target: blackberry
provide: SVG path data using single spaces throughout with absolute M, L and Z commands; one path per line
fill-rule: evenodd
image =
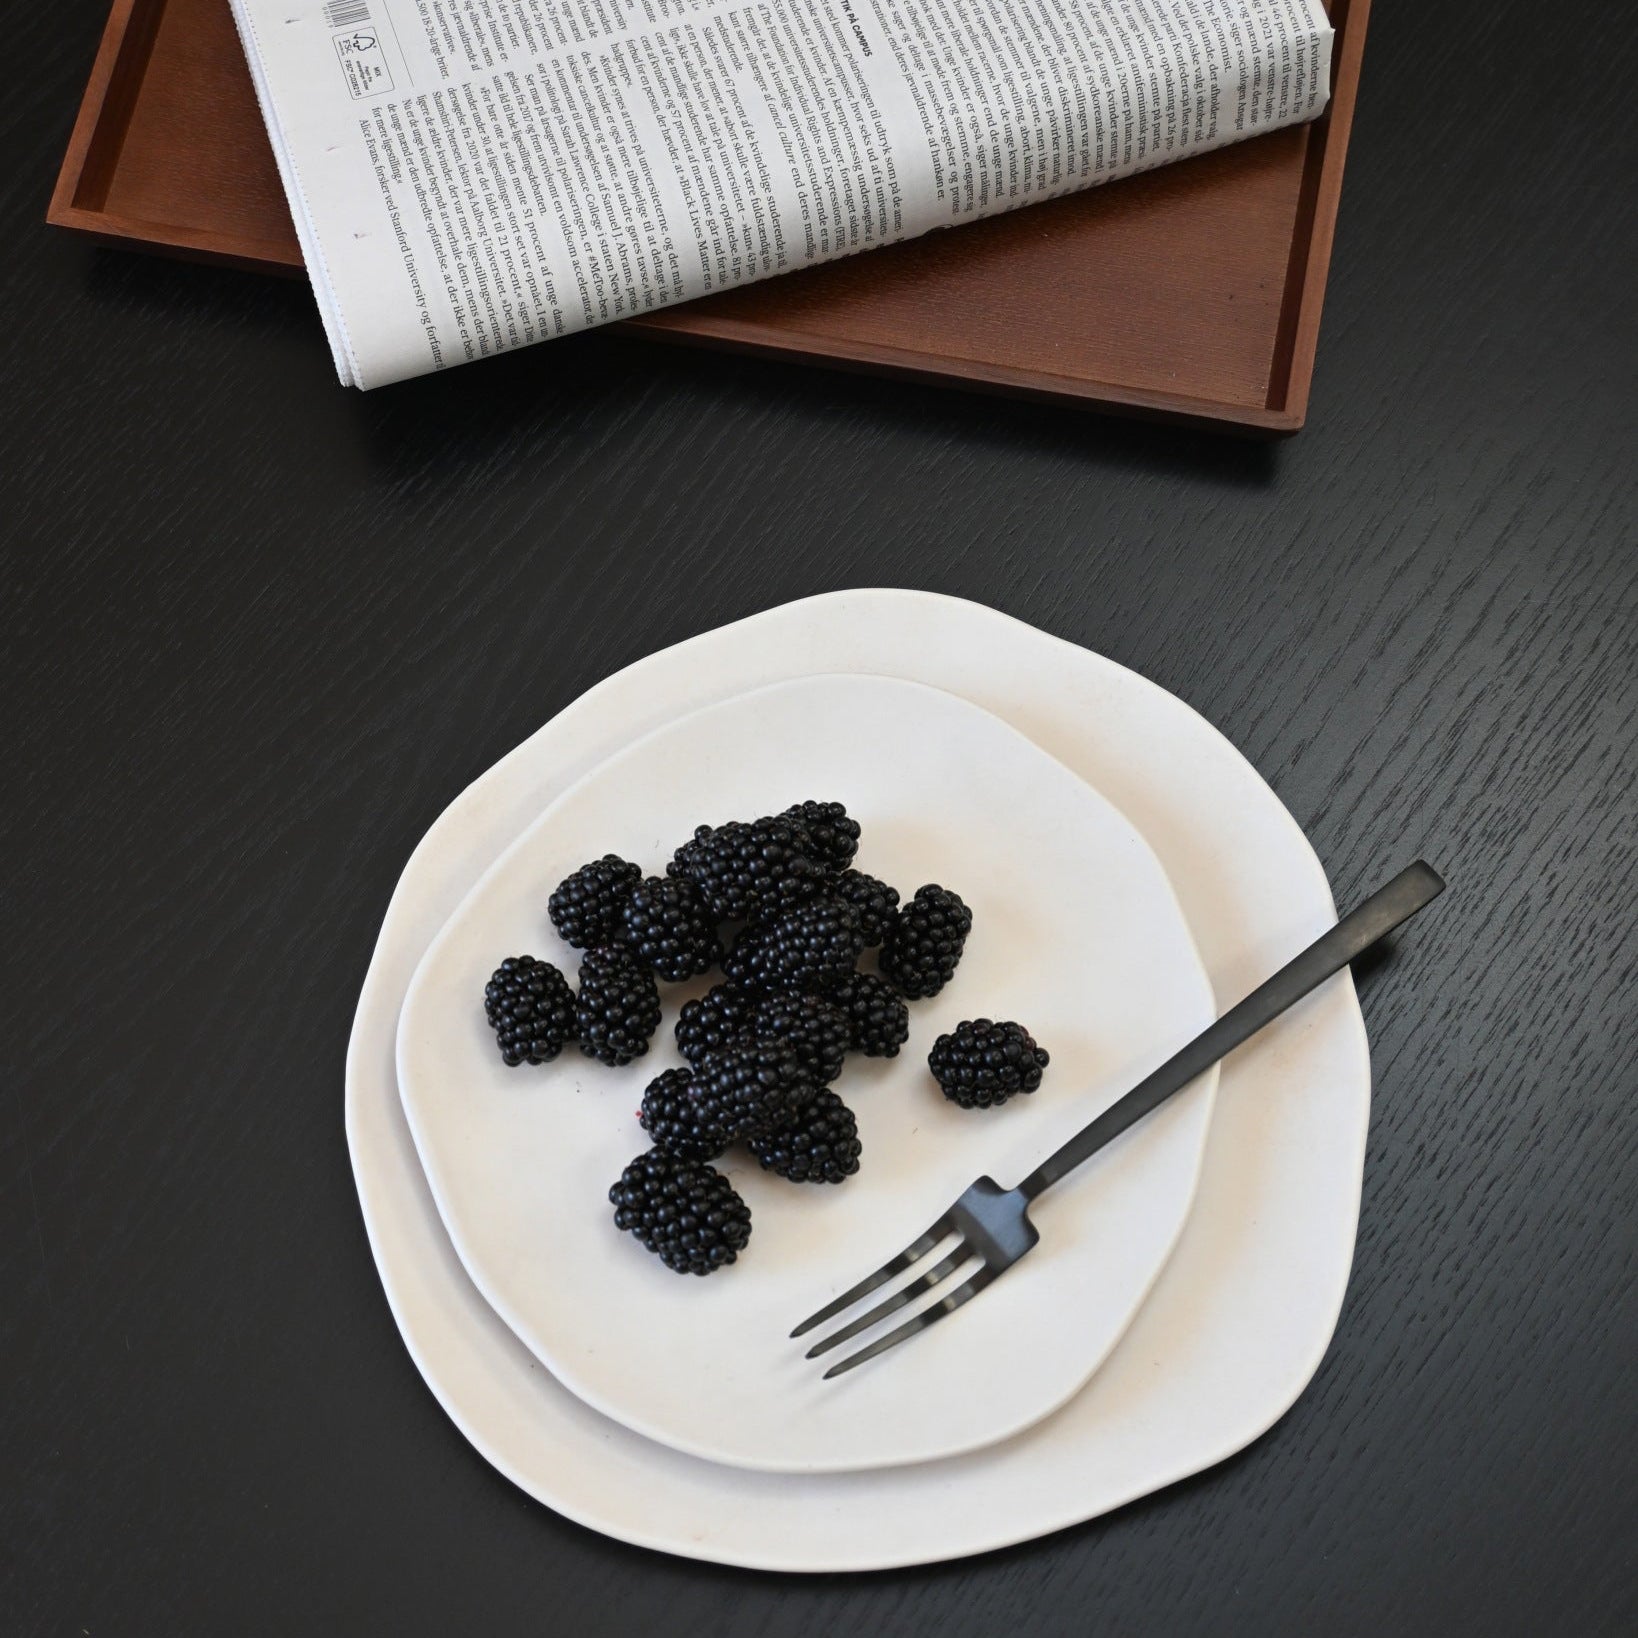
M 621 1066 L 646 1053 L 661 1016 L 655 976 L 622 946 L 600 946 L 587 952 L 580 968 L 576 1031 L 582 1053 L 612 1067 Z
M 676 1273 L 706 1275 L 736 1260 L 751 1234 L 751 1211 L 726 1178 L 704 1163 L 687 1160 L 655 1148 L 631 1161 L 608 1193 L 617 1228 L 630 1233 Z
M 744 929 L 723 962 L 729 980 L 757 990 L 812 993 L 844 982 L 851 973 L 864 947 L 864 935 L 852 907 L 837 899 L 824 896 Z
M 528 955 L 506 958 L 488 981 L 484 994 L 485 1013 L 505 1063 L 514 1067 L 526 1062 L 542 1065 L 555 1059 L 575 1033 L 575 996 L 563 974 L 551 964 Z
M 726 1132 L 731 1139 L 751 1136 L 785 1123 L 812 1097 L 816 1089 L 802 1069 L 793 1046 L 781 1039 L 744 1039 L 707 1056 L 693 1074 L 693 1086 L 700 1103 L 700 1118 L 710 1125 Z
M 582 867 L 563 880 L 548 898 L 548 913 L 553 926 L 564 941 L 574 948 L 587 949 L 610 942 L 617 934 L 620 914 L 632 889 L 642 880 L 642 868 L 611 853 Z
M 763 1169 L 795 1182 L 839 1183 L 858 1171 L 861 1151 L 855 1115 L 832 1090 L 822 1088 L 788 1125 L 749 1140 L 748 1147 Z
M 848 869 L 835 881 L 832 892 L 852 907 L 858 917 L 867 948 L 881 944 L 893 921 L 900 897 L 896 889 L 863 872 Z
M 832 999 L 844 1010 L 849 1022 L 851 1047 L 869 1057 L 894 1057 L 909 1037 L 909 1011 L 906 1002 L 890 984 L 873 974 L 859 972 L 833 993 Z
M 999 1106 L 1015 1095 L 1031 1093 L 1039 1087 L 1050 1057 L 1020 1024 L 981 1019 L 959 1023 L 953 1032 L 939 1036 L 929 1054 L 928 1065 L 946 1097 L 964 1109 Z
M 788 808 L 779 818 L 797 824 L 808 837 L 808 855 L 826 872 L 838 874 L 848 868 L 859 847 L 860 824 L 848 816 L 845 806 L 839 802 L 806 801 Z
M 662 979 L 677 982 L 706 972 L 717 965 L 723 954 L 716 919 L 697 890 L 689 880 L 648 877 L 631 889 L 620 911 L 616 937 Z
M 826 1085 L 838 1077 L 851 1042 L 848 1016 L 837 1006 L 820 996 L 775 994 L 763 997 L 752 1009 L 749 1020 L 749 1033 L 780 1038 L 790 1043 L 803 1070 L 816 1085 Z
M 700 826 L 692 839 L 677 850 L 667 869 L 668 875 L 691 881 L 702 893 L 712 913 L 722 919 L 746 919 L 760 909 L 771 911 L 797 903 L 813 894 L 824 879 L 820 866 L 808 855 L 809 837 L 800 826 L 785 818 L 762 818 L 750 823 L 735 821 L 716 827 Z
M 925 998 L 938 994 L 956 969 L 973 922 L 971 912 L 958 895 L 933 883 L 920 887 L 910 902 L 900 909 L 882 947 L 880 962 L 882 974 L 909 998 Z
M 718 1158 L 729 1146 L 730 1136 L 708 1118 L 708 1107 L 695 1090 L 690 1069 L 668 1069 L 650 1083 L 643 1096 L 639 1119 L 655 1146 L 684 1160 L 709 1161 Z
M 701 997 L 691 999 L 683 1004 L 674 1027 L 676 1043 L 685 1060 L 697 1068 L 706 1055 L 728 1045 L 746 1033 L 753 1000 L 737 987 L 720 982 Z

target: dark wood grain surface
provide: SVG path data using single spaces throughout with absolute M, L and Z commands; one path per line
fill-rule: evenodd
M 1630 72 L 1602 7 L 1453 2 L 1379 7 L 1355 135 L 1309 430 L 1279 449 L 591 337 L 365 397 L 338 390 L 302 288 L 83 248 L 39 223 L 101 20 L 99 5 L 8 7 L 15 78 L 0 109 L 5 268 L 3 992 L 0 996 L 0 1631 L 25 1635 L 588 1634 L 825 1638 L 832 1634 L 1629 1634 L 1638 1629 L 1635 1254 L 1638 572 Z M 1243 747 L 1308 830 L 1344 900 L 1420 851 L 1447 871 L 1453 891 L 1362 984 L 1377 1078 L 1358 1257 L 1334 1346 L 1296 1409 L 1238 1459 L 1105 1520 L 976 1561 L 911 1573 L 795 1580 L 706 1568 L 620 1546 L 554 1517 L 496 1476 L 443 1417 L 402 1349 L 373 1273 L 341 1140 L 341 1065 L 353 1004 L 392 883 L 417 837 L 465 782 L 599 677 L 658 646 L 800 594 L 857 583 L 927 586 L 984 600 L 1133 666 L 1197 705 Z

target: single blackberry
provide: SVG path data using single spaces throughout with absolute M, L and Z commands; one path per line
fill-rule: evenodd
M 711 911 L 721 919 L 745 919 L 762 909 L 771 911 L 794 904 L 814 894 L 824 877 L 820 866 L 808 855 L 809 837 L 800 826 L 784 818 L 762 818 L 750 823 L 735 821 L 716 827 L 700 826 L 692 839 L 677 850 L 666 873 L 691 881 L 701 891 Z
M 785 1039 L 792 1046 L 803 1069 L 814 1083 L 822 1086 L 836 1079 L 841 1072 L 851 1040 L 847 1014 L 827 999 L 812 995 L 774 994 L 761 997 L 749 1016 L 749 1033 Z
M 854 1114 L 832 1090 L 822 1088 L 788 1125 L 748 1140 L 749 1149 L 762 1168 L 794 1182 L 839 1183 L 859 1170 L 861 1147 Z
M 884 941 L 880 958 L 881 973 L 907 997 L 924 998 L 938 994 L 956 969 L 973 922 L 971 912 L 958 895 L 933 883 L 920 887 L 910 902 L 900 909 Z
M 579 950 L 610 942 L 617 934 L 620 914 L 632 889 L 642 880 L 642 868 L 611 853 L 580 868 L 564 879 L 548 898 L 548 913 L 553 926 L 566 943 Z
M 686 1061 L 696 1068 L 708 1054 L 728 1045 L 745 1034 L 754 998 L 732 985 L 720 982 L 702 996 L 684 1002 L 673 1029 L 677 1045 Z
M 850 868 L 838 878 L 830 891 L 852 907 L 858 917 L 867 948 L 880 945 L 892 924 L 900 896 L 896 889 L 865 873 Z
M 788 808 L 779 818 L 799 825 L 809 839 L 808 855 L 827 872 L 837 874 L 847 869 L 858 850 L 861 826 L 848 815 L 845 806 L 839 802 L 806 801 Z
M 632 888 L 620 912 L 616 937 L 662 979 L 677 982 L 706 972 L 718 964 L 723 952 L 717 929 L 717 920 L 694 885 L 686 880 L 649 876 Z
M 484 994 L 485 1013 L 505 1063 L 514 1067 L 526 1062 L 542 1065 L 555 1059 L 575 1033 L 576 997 L 562 973 L 554 965 L 528 955 L 506 958 L 488 981 Z
M 845 1012 L 849 1023 L 851 1048 L 869 1057 L 894 1057 L 909 1037 L 909 1011 L 906 1002 L 892 986 L 875 974 L 857 973 L 833 993 L 832 998 Z
M 929 1054 L 928 1065 L 946 1097 L 962 1108 L 986 1108 L 1002 1104 L 1015 1095 L 1031 1093 L 1039 1087 L 1050 1057 L 1020 1024 L 981 1019 L 959 1023 L 953 1032 L 939 1036 Z
M 708 1055 L 693 1073 L 693 1088 L 699 1100 L 701 1120 L 734 1138 L 747 1137 L 785 1123 L 811 1098 L 817 1088 L 802 1069 L 794 1048 L 786 1040 L 746 1038 Z
M 616 1227 L 631 1234 L 676 1273 L 704 1275 L 735 1261 L 750 1239 L 751 1211 L 727 1179 L 708 1165 L 654 1149 L 632 1160 L 609 1191 Z
M 724 960 L 724 972 L 731 981 L 756 990 L 812 993 L 846 981 L 864 947 L 864 936 L 853 908 L 839 900 L 825 896 L 753 924 L 742 932 Z
M 656 979 L 626 948 L 610 945 L 588 950 L 580 967 L 576 1033 L 582 1052 L 613 1068 L 644 1055 L 661 1018 Z
M 695 1090 L 690 1069 L 668 1069 L 650 1083 L 643 1096 L 639 1119 L 655 1146 L 685 1160 L 708 1161 L 718 1158 L 729 1146 L 730 1136 L 707 1117 L 707 1106 Z

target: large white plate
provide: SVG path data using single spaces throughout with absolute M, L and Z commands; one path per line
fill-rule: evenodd
M 1194 1211 L 1149 1299 L 1091 1386 L 1049 1420 L 1007 1444 L 931 1467 L 804 1478 L 754 1475 L 679 1455 L 616 1426 L 555 1382 L 489 1307 L 463 1271 L 434 1208 L 399 1101 L 393 1051 L 403 993 L 430 940 L 502 848 L 554 794 L 631 738 L 685 710 L 782 678 L 827 671 L 891 672 L 956 691 L 997 712 L 1096 785 L 1139 827 L 1168 870 L 1222 1003 L 1231 1002 L 1327 925 L 1334 911 L 1319 862 L 1284 808 L 1247 762 L 1191 708 L 1116 664 L 975 604 L 925 594 L 883 590 L 840 593 L 778 608 L 655 655 L 600 683 L 465 791 L 417 847 L 394 894 L 361 996 L 347 1063 L 347 1131 L 366 1224 L 391 1309 L 413 1359 L 444 1409 L 485 1458 L 535 1498 L 574 1521 L 629 1542 L 709 1561 L 788 1571 L 868 1570 L 963 1556 L 1079 1523 L 1225 1459 L 1272 1426 L 1310 1381 L 1334 1329 L 1352 1255 L 1369 1099 L 1369 1069 L 1362 1023 L 1347 975 L 1339 976 L 1225 1064 Z
M 828 675 L 780 683 L 685 716 L 617 753 L 552 803 L 490 869 L 434 941 L 409 988 L 397 1037 L 400 1092 L 446 1227 L 477 1287 L 562 1383 L 621 1424 L 693 1455 L 766 1472 L 838 1472 L 940 1459 L 1009 1437 L 1058 1407 L 1086 1381 L 1127 1326 L 1175 1243 L 1194 1192 L 1217 1075 L 1210 1073 L 1036 1206 L 1041 1246 L 993 1291 L 919 1341 L 916 1350 L 829 1383 L 789 1337 L 790 1326 L 918 1234 L 979 1174 L 1014 1183 L 1213 1017 L 1213 997 L 1181 910 L 1152 851 L 1110 803 L 1000 719 L 949 693 L 893 679 Z M 657 868 L 699 822 L 780 810 L 814 792 L 843 797 L 865 831 L 859 864 L 909 891 L 926 880 L 957 888 L 973 910 L 974 930 L 955 978 L 938 997 L 914 1007 L 912 1042 L 895 1061 L 853 1065 L 839 1086 L 856 1108 L 866 1161 L 844 1188 L 797 1187 L 764 1173 L 737 1148 L 719 1163 L 752 1208 L 753 1239 L 737 1263 L 707 1281 L 679 1278 L 612 1225 L 607 1187 L 648 1141 L 633 1116 L 649 1079 L 680 1060 L 666 1030 L 647 1058 L 613 1071 L 575 1053 L 529 1073 L 502 1064 L 477 1000 L 499 958 L 527 950 L 572 968 L 574 954 L 543 927 L 544 896 L 577 865 L 611 851 Z M 1022 1018 L 1054 1056 L 1042 1089 L 998 1112 L 961 1111 L 941 1097 L 924 1064 L 932 1040 L 968 1016 Z

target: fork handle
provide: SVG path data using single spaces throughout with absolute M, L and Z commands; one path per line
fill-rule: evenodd
M 1443 892 L 1444 881 L 1425 861 L 1417 861 L 1380 889 L 1065 1143 L 1018 1186 L 1026 1200 L 1032 1200 L 1205 1071 Z

